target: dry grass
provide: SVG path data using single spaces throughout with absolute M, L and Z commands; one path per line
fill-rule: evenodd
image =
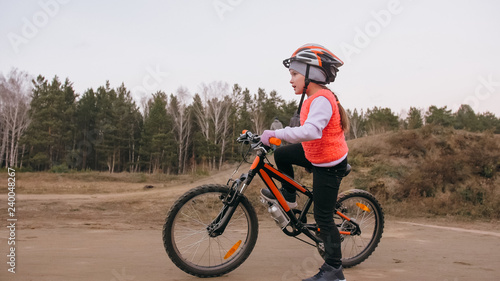
M 17 174 L 17 192 L 23 194 L 98 194 L 119 193 L 140 191 L 146 188 L 146 186 L 156 188 L 166 188 L 186 183 L 191 183 L 203 177 L 202 175 L 182 175 L 178 176 L 159 174 L 129 173 L 113 173 L 97 172 L 65 173 L 60 174 L 56 173 L 40 172 L 26 172 Z
M 397 132 L 350 141 L 350 161 L 354 168 L 351 178 L 353 187 L 367 190 L 375 194 L 384 204 L 388 213 L 404 216 L 428 216 L 426 215 L 477 217 L 488 219 L 500 219 L 500 192 L 498 188 L 500 181 L 500 137 L 489 133 L 479 134 L 432 126 L 428 126 L 421 129 Z

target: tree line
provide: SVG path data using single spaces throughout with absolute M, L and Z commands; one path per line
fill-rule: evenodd
M 192 96 L 186 88 L 180 87 L 173 94 L 157 91 L 137 105 L 124 83 L 113 89 L 108 82 L 96 89 L 90 88 L 80 95 L 76 93 L 69 78 L 62 81 L 56 76 L 51 81 L 40 75 L 33 80 L 25 73 L 14 69 L 6 76 L 0 74 L 0 166 L 21 168 L 36 171 L 52 171 L 87 170 L 117 172 L 138 172 L 180 174 L 219 169 L 227 161 L 232 161 L 239 158 L 240 149 L 235 140 L 243 128 L 259 133 L 268 128 L 276 117 L 286 126 L 298 106 L 297 101 L 286 101 L 275 91 L 268 92 L 259 88 L 256 94 L 235 84 L 231 88 L 227 83 L 218 81 L 200 85 L 200 91 Z M 406 116 L 399 116 L 388 108 L 375 107 L 367 110 L 348 110 L 351 126 L 346 138 L 351 139 L 390 131 L 419 128 L 425 124 L 435 124 L 473 131 L 489 130 L 500 134 L 500 120 L 491 113 L 476 114 L 469 105 L 463 105 L 454 113 L 445 107 L 432 106 L 426 111 L 412 107 Z
M 500 134 L 500 119 L 490 112 L 476 114 L 469 104 L 462 104 L 456 112 L 452 112 L 447 106 L 439 107 L 432 105 L 426 110 L 414 107 L 410 107 L 409 111 L 405 114 L 397 115 L 389 108 L 375 107 L 366 111 L 354 109 L 355 110 L 347 110 L 350 121 L 350 131 L 347 138 L 352 139 L 360 137 L 382 133 L 389 131 L 418 129 L 427 124 L 431 124 L 446 127 L 451 127 L 458 130 L 465 130 L 473 132 L 479 132 L 490 131 L 496 134 Z

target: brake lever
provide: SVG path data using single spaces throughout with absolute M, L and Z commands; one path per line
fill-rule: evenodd
M 251 148 L 254 150 L 258 150 L 263 151 L 266 155 L 272 148 L 267 146 L 262 143 L 262 141 L 257 142 L 259 143 L 253 144 L 252 143 Z
M 258 148 L 261 147 L 262 142 L 260 141 L 257 143 L 255 143 L 251 144 L 251 148 L 254 150 L 260 149 Z

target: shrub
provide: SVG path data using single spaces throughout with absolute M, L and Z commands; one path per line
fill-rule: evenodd
M 473 172 L 474 173 L 481 176 L 485 178 L 493 178 L 500 167 L 500 146 L 495 138 L 492 134 L 484 134 L 483 136 L 477 139 L 468 142 L 468 148 L 465 152 Z
M 66 173 L 70 172 L 70 170 L 66 164 L 59 164 L 61 165 L 56 165 L 52 167 L 49 171 L 53 173 Z
M 391 151 L 391 155 L 405 157 L 421 157 L 426 156 L 427 150 L 423 144 L 423 141 L 420 134 L 418 134 L 418 131 L 402 131 L 388 140 L 394 150 Z
M 457 190 L 457 194 L 459 195 L 461 200 L 463 201 L 472 203 L 473 205 L 482 204 L 484 203 L 485 195 L 485 190 L 481 188 L 475 188 L 470 186 L 466 186 Z

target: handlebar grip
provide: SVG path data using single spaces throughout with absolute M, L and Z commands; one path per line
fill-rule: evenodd
M 281 139 L 275 137 L 271 137 L 269 140 L 269 143 L 275 145 L 280 146 L 281 144 Z

